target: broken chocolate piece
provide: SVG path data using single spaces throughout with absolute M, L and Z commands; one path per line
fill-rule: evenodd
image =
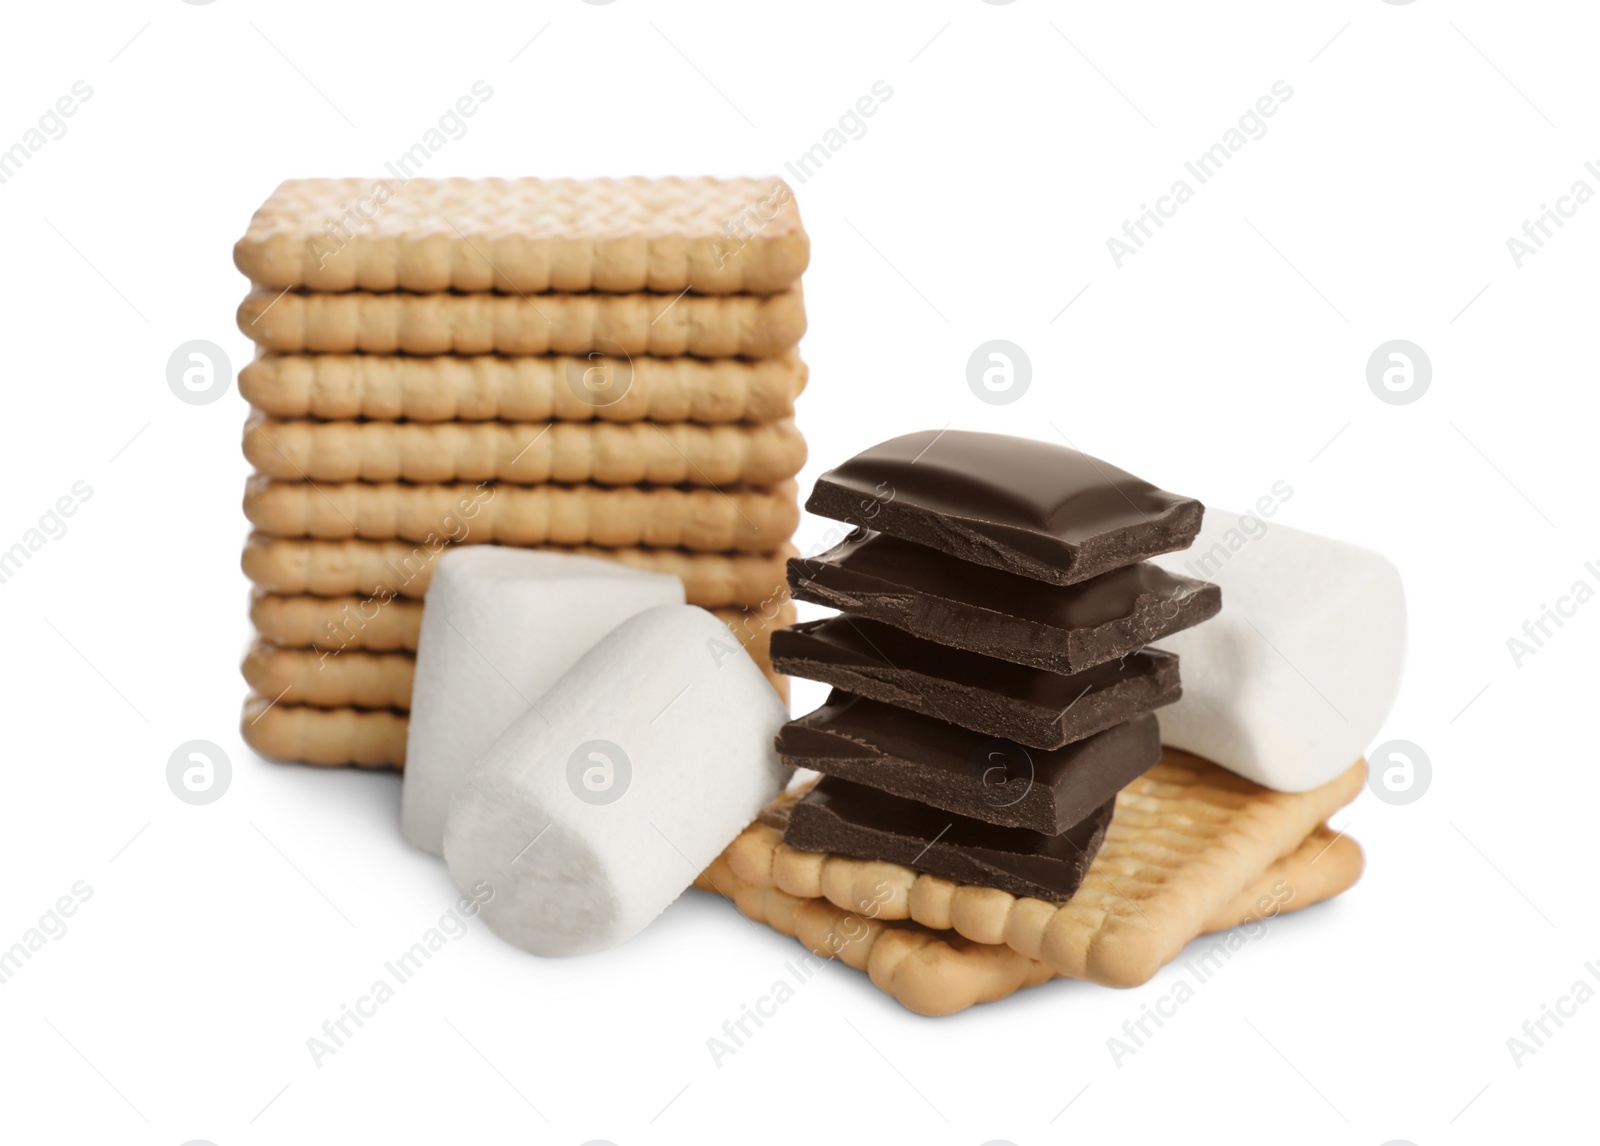
M 1115 799 L 1108 800 L 1065 833 L 1049 835 L 1018 828 L 1002 827 L 955 815 L 827 775 L 792 807 L 784 843 L 799 849 L 867 860 L 897 863 L 959 883 L 997 888 L 1020 897 L 1033 897 L 1059 902 L 1070 899 L 1080 886 L 1113 816 Z
M 1175 700 L 1181 695 L 1177 657 L 1152 648 L 1067 676 L 933 643 L 882 623 L 841 616 L 776 630 L 771 637 L 771 657 L 777 672 L 825 682 L 841 689 L 1035 748 L 1055 749 Z
M 978 565 L 902 539 L 861 531 L 818 557 L 789 559 L 788 578 L 794 597 L 896 626 L 924 639 L 1057 673 L 1076 672 L 1125 655 L 1216 615 L 1222 604 L 1217 585 L 1168 572 L 1151 563 L 1136 563 L 1066 587 Z
M 1157 762 L 1162 754 L 1158 724 L 1154 714 L 1142 715 L 1053 751 L 1034 750 L 891 705 L 835 690 L 823 706 L 783 727 L 775 743 L 785 765 L 811 769 L 979 821 L 1055 835 L 1078 823 Z
M 821 476 L 807 502 L 808 511 L 943 551 L 961 559 L 1060 585 L 1072 584 L 1161 553 L 1187 548 L 1200 528 L 1204 508 L 1197 500 L 1166 492 L 1131 474 L 1063 445 L 996 434 L 948 430 L 916 432 L 873 446 Z

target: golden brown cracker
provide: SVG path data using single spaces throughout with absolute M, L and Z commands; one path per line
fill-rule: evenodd
M 772 292 L 793 284 L 808 265 L 809 245 L 792 192 L 781 178 L 430 179 L 297 179 L 283 182 L 254 214 L 246 234 L 234 246 L 237 269 L 259 284 L 320 290 L 505 292 L 691 290 L 702 293 Z
M 860 911 L 838 907 L 825 899 L 804 899 L 772 886 L 758 886 L 741 879 L 724 852 L 696 882 L 696 886 L 730 898 L 744 915 L 801 941 L 809 950 L 867 972 L 875 985 L 912 1011 L 931 1016 L 951 1014 L 981 1002 L 991 1002 L 1058 976 L 1051 967 L 1004 944 L 979 944 L 951 930 L 937 930 L 912 921 L 886 921 L 876 915 L 874 900 L 865 901 Z M 1322 824 L 1295 848 L 1272 863 L 1202 927 L 1203 932 L 1221 931 L 1274 914 L 1296 911 L 1343 892 L 1359 878 L 1364 858 L 1356 842 Z
M 377 652 L 349 649 L 337 652 L 306 647 L 284 648 L 257 640 L 241 667 L 252 692 L 243 721 L 246 741 L 265 757 L 325 765 L 402 766 L 416 656 L 410 651 Z M 789 679 L 773 670 L 769 648 L 771 632 L 793 621 L 794 607 L 786 602 L 771 609 L 723 609 L 711 611 L 728 626 L 735 645 L 746 650 L 785 703 L 789 698 Z M 390 602 L 414 607 L 413 616 L 420 623 L 420 602 Z
M 363 616 L 392 599 L 421 599 L 427 589 L 436 557 L 452 543 L 442 533 L 419 542 L 276 538 L 257 532 L 248 539 L 241 562 L 244 573 L 259 590 L 279 595 L 354 596 L 361 598 Z M 618 561 L 633 568 L 676 575 L 684 582 L 687 602 L 709 608 L 728 605 L 759 607 L 787 599 L 786 563 L 797 551 L 787 544 L 766 553 L 691 553 L 684 550 L 541 545 L 529 548 Z M 453 532 L 460 543 L 475 543 L 483 539 L 478 534 Z
M 321 597 L 305 595 L 281 595 L 257 591 L 252 594 L 250 612 L 252 624 L 265 641 L 285 648 L 358 649 L 376 652 L 416 651 L 423 604 L 421 600 L 400 598 L 380 602 L 363 596 Z
M 282 648 L 257 640 L 247 652 L 240 670 L 251 690 L 286 705 L 338 708 L 409 710 L 416 657 L 406 652 L 333 651 L 302 648 Z
M 375 768 L 398 768 L 404 764 L 408 720 L 404 714 L 382 710 L 329 709 L 273 703 L 272 698 L 254 694 L 246 700 L 241 720 L 241 733 L 246 744 L 266 758 L 328 766 L 352 766 Z
M 501 420 L 506 422 L 589 421 L 720 424 L 770 422 L 791 418 L 808 370 L 794 351 L 767 358 L 722 359 L 584 356 L 509 357 L 496 355 L 417 357 L 353 354 L 263 354 L 239 372 L 239 393 L 254 407 L 275 418 L 361 419 L 433 423 Z
M 257 474 L 247 484 L 243 511 L 257 530 L 274 536 L 328 539 L 401 540 L 420 542 L 465 531 L 481 541 L 523 546 L 550 544 L 610 548 L 680 548 L 708 552 L 767 552 L 787 542 L 798 524 L 799 508 L 793 480 L 767 488 L 687 489 L 672 487 L 520 486 L 496 482 L 422 485 L 280 481 Z
M 444 355 L 504 354 L 509 355 L 586 354 L 760 358 L 781 354 L 795 348 L 806 329 L 804 301 L 799 287 L 769 295 L 561 294 L 557 295 L 313 293 L 257 288 L 242 301 L 236 317 L 240 331 L 266 350 L 284 352 Z
M 1006 945 L 1066 976 L 1126 987 L 1145 982 L 1213 917 L 1231 903 L 1268 864 L 1298 844 L 1319 823 L 1358 794 L 1365 780 L 1364 761 L 1322 787 L 1299 794 L 1268 790 L 1191 754 L 1167 747 L 1161 762 L 1119 793 L 1116 812 L 1103 845 L 1076 895 L 1064 904 L 1013 896 L 995 889 L 957 884 L 898 865 L 807 852 L 784 845 L 779 822 L 787 805 L 781 801 L 730 845 L 726 854 L 739 877 L 756 886 L 773 886 L 801 898 L 822 898 L 850 910 L 864 898 L 887 895 L 877 909 L 884 920 L 911 919 L 937 930 L 952 929 L 975 942 Z
M 243 453 L 259 473 L 282 480 L 441 483 L 496 481 L 528 485 L 593 483 L 604 485 L 768 486 L 793 478 L 806 461 L 806 444 L 791 420 L 748 426 L 659 425 L 654 423 L 412 423 L 292 420 L 282 421 L 256 415 L 246 423 Z
M 289 645 L 269 641 L 270 633 L 265 633 L 249 649 L 240 669 L 252 691 L 287 704 L 329 708 L 390 709 L 409 712 L 415 667 L 415 632 L 410 636 L 410 647 L 378 652 L 352 643 L 340 645 L 326 638 L 319 647 L 305 643 Z M 793 621 L 794 607 L 785 603 L 768 616 L 757 610 L 718 610 L 713 613 L 729 627 L 737 642 L 787 700 L 787 679 L 774 671 L 770 656 L 771 631 Z M 419 626 L 421 608 L 412 611 Z
M 400 597 L 381 603 L 357 596 L 334 597 L 288 596 L 258 592 L 252 594 L 251 619 L 262 640 L 279 647 L 332 650 L 356 649 L 377 652 L 416 651 L 424 602 Z M 765 608 L 716 607 L 709 610 L 738 634 L 758 628 L 768 629 L 793 623 L 795 613 L 792 604 L 777 602 Z

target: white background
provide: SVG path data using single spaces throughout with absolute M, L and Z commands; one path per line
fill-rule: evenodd
M 1594 13 L 1579 3 L 1056 4 L 364 3 L 127 0 L 6 6 L 0 147 L 11 145 L 79 79 L 94 95 L 0 192 L 8 414 L 0 423 L 0 549 L 10 545 L 79 480 L 94 490 L 60 536 L 0 588 L 8 790 L 0 810 L 0 946 L 9 946 L 80 879 L 93 896 L 0 993 L 0 1135 L 35 1142 L 702 1141 L 722 1136 L 961 1143 L 1134 1140 L 1463 1143 L 1545 1140 L 1584 1112 L 1600 1041 L 1600 1001 L 1586 1005 L 1519 1069 L 1505 1042 L 1600 959 L 1593 886 L 1594 754 L 1575 714 L 1592 710 L 1600 604 L 1589 604 L 1518 668 L 1505 642 L 1600 560 L 1592 503 L 1598 205 L 1586 206 L 1519 270 L 1505 242 L 1600 159 Z M 166 388 L 165 361 L 180 342 L 205 337 L 248 359 L 233 313 L 246 288 L 229 257 L 254 208 L 284 176 L 379 174 L 479 78 L 495 93 L 427 175 L 780 174 L 879 79 L 894 96 L 797 194 L 813 243 L 802 423 L 813 452 L 803 483 L 860 447 L 906 430 L 944 426 L 1055 436 L 1212 505 L 1242 507 L 1283 479 L 1295 489 L 1278 520 L 1379 548 L 1403 569 L 1413 613 L 1408 677 L 1383 737 L 1414 740 L 1432 757 L 1433 786 L 1406 808 L 1363 797 L 1338 820 L 1367 849 L 1367 876 L 1341 900 L 1272 925 L 1134 1056 L 1114 1065 L 1106 1040 L 1176 983 L 1174 968 L 1133 992 L 1059 982 L 941 1021 L 910 1015 L 842 965 L 825 968 L 737 1055 L 714 1067 L 705 1040 L 769 987 L 799 946 L 693 894 L 634 942 L 600 957 L 539 962 L 473 925 L 319 1070 L 305 1044 L 445 910 L 455 894 L 442 867 L 397 836 L 398 778 L 262 764 L 237 737 L 247 586 L 239 571 L 242 401 L 185 406 Z M 1105 244 L 1280 79 L 1294 94 L 1253 140 L 1120 270 Z M 236 771 L 220 802 L 191 808 L 166 788 L 168 754 L 195 737 L 225 746 Z M 991 407 L 967 389 L 966 357 L 994 337 L 1024 346 L 1035 375 L 1021 402 Z M 1367 389 L 1367 356 L 1393 337 L 1425 347 L 1435 376 L 1420 402 L 1389 406 Z

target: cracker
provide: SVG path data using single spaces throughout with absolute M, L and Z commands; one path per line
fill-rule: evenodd
M 258 590 L 252 594 L 250 613 L 252 623 L 262 639 L 284 648 L 355 649 L 378 652 L 416 651 L 423 606 L 421 599 L 378 600 L 361 596 L 324 597 L 265 593 Z
M 262 639 L 278 647 L 333 650 L 355 649 L 375 652 L 416 651 L 423 609 L 422 600 L 401 598 L 380 602 L 357 596 L 332 597 L 288 596 L 258 592 L 252 594 L 251 620 Z M 709 609 L 738 635 L 788 625 L 796 618 L 792 604 L 775 601 L 762 608 L 720 607 Z
M 772 292 L 793 284 L 807 266 L 810 246 L 789 187 L 777 178 L 412 179 L 294 179 L 281 184 L 255 214 L 233 253 L 236 265 L 249 279 L 279 288 L 295 286 L 327 291 L 613 291 Z
M 603 485 L 771 485 L 794 477 L 806 461 L 806 444 L 792 420 L 748 426 L 564 423 L 523 424 L 500 422 L 422 424 L 378 422 L 278 421 L 256 414 L 245 425 L 244 454 L 258 472 L 278 479 L 307 479 L 322 482 L 471 482 L 495 480 L 521 484 L 594 482 Z
M 240 560 L 243 571 L 259 590 L 281 595 L 358 596 L 364 603 L 363 616 L 375 605 L 394 599 L 421 599 L 427 589 L 435 559 L 450 544 L 442 534 L 420 542 L 390 541 L 286 539 L 255 533 L 249 537 Z M 767 553 L 694 553 L 673 549 L 571 547 L 544 545 L 531 548 L 613 560 L 634 568 L 677 575 L 684 583 L 687 602 L 705 607 L 728 605 L 757 606 L 787 597 L 785 563 L 797 551 L 787 544 Z M 473 531 L 463 541 L 473 544 L 483 538 Z
M 328 709 L 274 703 L 270 697 L 253 695 L 246 700 L 241 720 L 241 733 L 246 744 L 263 757 L 327 766 L 402 767 L 405 755 L 407 720 L 404 714 L 384 710 Z
M 430 485 L 288 482 L 257 475 L 247 483 L 244 514 L 259 531 L 282 537 L 424 541 L 462 531 L 483 541 L 517 545 L 594 545 L 606 548 L 650 547 L 716 551 L 765 552 L 790 540 L 800 516 L 793 480 L 767 488 L 700 489 L 579 486 L 519 486 L 495 483 Z
M 807 379 L 807 368 L 794 351 L 763 359 L 631 358 L 448 356 L 425 358 L 371 355 L 264 354 L 239 372 L 240 395 L 259 410 L 278 418 L 365 419 L 428 422 L 501 420 L 519 422 L 572 421 L 699 423 L 767 422 L 789 418 Z
M 1269 866 L 1264 876 L 1239 893 L 1232 902 L 1217 911 L 1202 927 L 1202 935 L 1219 932 L 1247 922 L 1269 917 L 1274 903 L 1279 904 L 1278 913 L 1297 911 L 1341 894 L 1357 882 L 1364 871 L 1365 857 L 1359 843 L 1323 822 L 1318 825 L 1301 845 Z
M 866 971 L 874 984 L 913 1012 L 931 1016 L 951 1014 L 978 1003 L 994 1001 L 1058 976 L 1050 966 L 1004 945 L 979 944 L 952 931 L 939 931 L 914 922 L 890 922 L 836 906 L 824 899 L 802 899 L 773 886 L 754 885 L 740 878 L 724 852 L 696 881 L 695 886 L 730 898 L 744 915 L 798 940 L 822 958 L 836 956 L 854 969 Z M 1356 842 L 1321 825 L 1289 852 L 1273 862 L 1200 927 L 1203 934 L 1258 921 L 1276 904 L 1277 913 L 1296 911 L 1341 893 L 1359 878 L 1364 860 Z
M 389 709 L 409 712 L 415 669 L 414 650 L 375 651 L 352 646 L 329 648 L 285 647 L 260 638 L 248 650 L 241 667 L 245 681 L 256 694 L 277 698 L 282 704 L 328 708 Z M 769 620 L 732 610 L 717 614 L 779 692 L 787 698 L 787 681 L 772 668 L 769 647 L 771 630 L 793 620 L 793 606 L 786 606 Z
M 676 296 L 669 294 L 498 295 L 494 294 L 308 294 L 256 288 L 241 302 L 237 317 L 239 329 L 259 345 L 274 351 L 432 355 L 497 353 L 510 355 L 585 354 L 720 357 L 767 357 L 796 347 L 806 328 L 804 302 L 798 287 L 774 295 Z
M 736 873 L 753 886 L 772 886 L 803 899 L 822 898 L 851 911 L 864 899 L 878 902 L 879 919 L 910 919 L 936 930 L 951 929 L 979 943 L 1004 944 L 1066 976 L 1117 986 L 1133 986 L 1145 982 L 1214 916 L 1234 900 L 1267 865 L 1299 843 L 1321 821 L 1355 797 L 1364 785 L 1365 763 L 1360 761 L 1330 783 L 1302 794 L 1271 791 L 1190 754 L 1167 747 L 1161 762 L 1119 793 L 1115 818 L 1080 890 L 1063 905 L 980 887 L 960 885 L 904 867 L 795 850 L 782 842 L 783 800 L 731 844 L 727 853 Z
M 412 653 L 355 651 L 325 653 L 309 648 L 278 648 L 259 640 L 247 655 L 242 670 L 252 692 L 245 705 L 242 727 L 245 742 L 260 754 L 273 759 L 330 766 L 403 767 L 415 657 Z M 793 606 L 787 604 L 769 614 L 761 610 L 715 610 L 716 615 L 729 627 L 735 642 L 749 653 L 783 701 L 789 700 L 789 680 L 772 669 L 768 647 L 771 631 L 793 620 Z
M 409 710 L 415 663 L 415 655 L 405 652 L 376 652 L 352 650 L 332 652 L 309 649 L 285 649 L 257 640 L 248 651 L 241 666 L 242 676 L 255 693 L 276 699 L 281 705 L 340 708 Z
M 269 760 L 329 767 L 354 767 L 400 770 L 404 769 L 409 718 L 407 713 L 384 709 L 332 708 L 274 703 L 271 697 L 253 694 L 246 699 L 241 720 L 241 737 L 254 752 Z M 771 678 L 781 698 L 788 701 L 788 677 Z

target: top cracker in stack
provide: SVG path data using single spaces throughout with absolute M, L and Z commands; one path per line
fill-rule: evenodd
M 845 610 L 835 618 L 802 624 L 774 636 L 773 653 L 782 670 L 836 686 L 824 708 L 786 726 L 777 744 L 786 761 L 825 776 L 789 813 L 785 840 L 793 848 L 905 865 L 947 879 L 1056 903 L 1073 897 L 1106 836 L 1118 792 L 1156 763 L 1162 753 L 1154 709 L 1179 697 L 1177 658 L 1144 646 L 1215 615 L 1222 603 L 1216 585 L 1165 572 L 1144 559 L 1189 545 L 1200 526 L 1203 506 L 1066 447 L 990 434 L 946 430 L 907 435 L 873 447 L 821 477 L 807 507 L 859 527 L 849 540 L 817 558 L 790 562 L 793 595 Z
M 258 211 L 234 251 L 236 266 L 262 287 L 323 292 L 614 293 L 776 294 L 797 286 L 809 259 L 809 244 L 792 193 L 782 179 L 638 178 L 618 179 L 314 179 L 286 181 Z
M 400 763 L 421 599 L 435 558 L 446 545 L 481 542 L 582 552 L 682 577 L 689 601 L 718 611 L 764 662 L 766 627 L 789 616 L 776 602 L 798 510 L 793 480 L 806 455 L 791 414 L 807 373 L 794 349 L 806 326 L 799 284 L 810 250 L 790 189 L 778 179 L 627 179 L 582 180 L 297 180 L 284 183 L 259 210 L 235 250 L 235 263 L 253 282 L 238 323 L 260 350 L 239 381 L 253 409 L 244 448 L 255 469 L 244 504 L 254 528 L 243 565 L 258 589 L 252 613 L 262 638 L 244 666 L 258 697 L 247 714 L 247 736 L 266 754 L 323 762 Z

